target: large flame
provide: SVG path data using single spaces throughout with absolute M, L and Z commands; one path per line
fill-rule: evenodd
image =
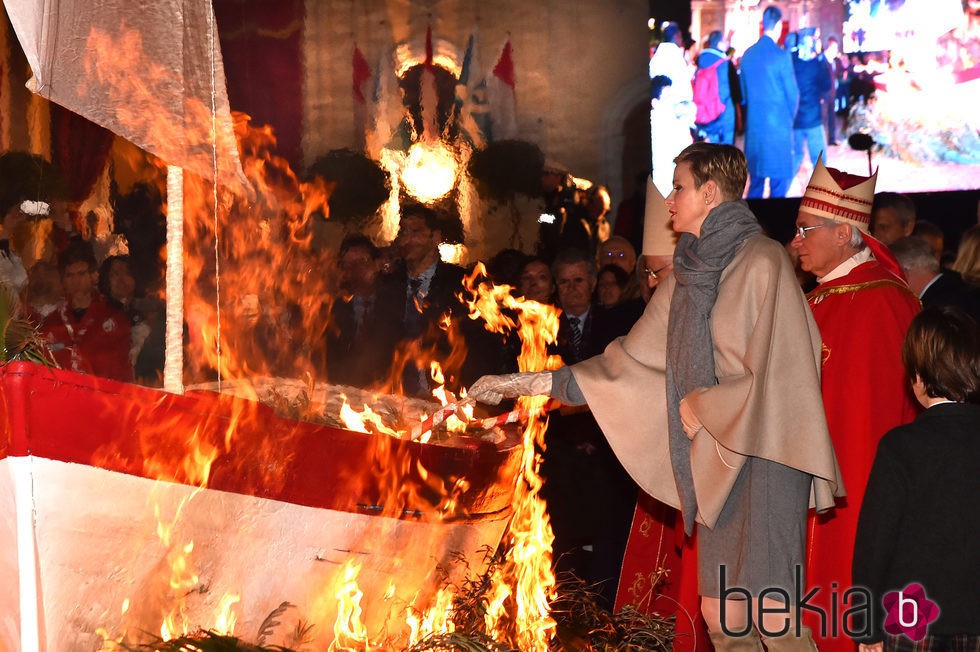
M 523 433 L 522 475 L 513 499 L 514 512 L 506 538 L 508 548 L 505 559 L 494 575 L 486 617 L 487 630 L 498 638 L 516 641 L 520 649 L 526 651 L 546 651 L 556 628 L 549 605 L 554 596 L 555 579 L 551 565 L 553 536 L 544 501 L 539 494 L 543 483 L 539 471 L 541 460 L 535 447 L 544 448 L 544 437 L 547 421 L 541 416 L 546 397 L 521 397 L 518 405 L 531 414 Z M 489 331 L 504 332 L 515 327 L 514 314 L 517 319 L 522 346 L 518 360 L 520 371 L 537 371 L 561 367 L 560 357 L 548 355 L 547 345 L 554 342 L 558 333 L 559 314 L 556 308 L 532 301 L 520 301 L 511 295 L 510 286 L 494 286 L 476 282 L 487 274 L 481 263 L 465 281 L 472 318 L 483 318 Z
M 327 208 L 331 189 L 328 184 L 300 181 L 283 159 L 274 153 L 275 138 L 270 128 L 252 126 L 247 116 L 236 115 L 242 166 L 251 189 L 217 186 L 192 174 L 184 175 L 185 313 L 188 334 L 186 384 L 221 379 L 222 383 L 261 376 L 322 377 L 324 331 L 329 321 L 323 310 L 337 293 L 332 261 L 311 249 L 312 219 L 330 218 Z M 184 414 L 141 431 L 132 451 L 104 451 L 105 456 L 131 456 L 144 476 L 193 487 L 207 487 L 216 459 L 234 449 L 246 451 L 228 472 L 252 479 L 261 490 L 277 487 L 296 447 L 283 445 L 297 433 L 284 427 L 270 434 L 262 426 L 269 413 L 258 408 L 255 392 L 240 387 L 241 395 L 220 397 L 220 414 Z M 546 606 L 555 579 L 550 575 L 550 530 L 539 491 L 534 443 L 541 444 L 542 421 L 534 417 L 524 434 L 523 473 L 508 540 L 514 545 L 498 575 L 492 630 L 519 642 L 521 650 L 542 649 L 554 627 Z M 362 507 L 392 523 L 400 519 L 452 521 L 470 484 L 466 478 L 429 472 L 404 427 L 386 424 L 366 404 L 360 413 L 347 406 L 348 428 L 373 435 L 372 456 L 346 478 L 351 496 L 374 495 L 377 503 Z M 212 622 L 191 622 L 186 601 L 203 593 L 206 570 L 194 567 L 195 542 L 182 530 L 182 517 L 194 494 L 185 502 L 154 505 L 162 554 L 157 601 L 169 601 L 159 619 L 161 636 L 167 640 L 203 628 L 229 634 L 234 629 L 239 592 L 228 590 L 218 602 Z M 421 197 L 439 198 L 452 188 L 460 169 L 452 150 L 436 139 L 416 145 L 404 160 L 382 153 L 384 168 L 402 173 L 391 181 L 394 198 L 402 181 Z M 365 649 L 370 643 L 361 591 L 357 584 L 360 566 L 350 558 L 335 560 L 341 576 L 331 599 L 337 616 L 333 649 Z M 505 289 L 480 286 L 479 313 L 490 323 L 512 329 L 500 307 L 519 314 L 526 342 L 520 365 L 527 370 L 551 364 L 538 342 L 552 323 L 533 306 L 515 304 Z M 407 616 L 416 637 L 451 631 L 451 590 L 420 595 Z M 152 100 L 154 83 L 166 83 L 166 71 L 136 69 L 142 58 L 137 51 L 131 56 L 110 58 L 116 67 L 109 76 L 125 86 L 123 98 L 138 93 L 142 101 Z M 452 386 L 466 352 L 456 326 L 447 319 L 438 324 L 452 351 L 433 372 Z M 397 362 L 428 370 L 435 351 L 434 337 L 404 346 Z M 103 633 L 105 650 L 127 639 L 126 622 L 143 625 L 128 605 L 147 596 L 132 595 L 121 608 L 122 633 Z M 390 567 L 418 581 L 432 559 L 401 558 L 395 549 Z M 121 118 L 145 122 L 156 138 L 166 139 L 181 127 L 148 116 L 123 114 Z M 391 240 L 398 204 L 389 205 L 382 239 Z M 453 413 L 445 422 L 455 429 L 464 429 L 471 415 Z M 401 368 L 396 363 L 389 389 L 399 390 Z M 188 120 L 207 123 L 207 111 L 191 114 Z M 439 398 L 445 407 L 459 402 L 447 392 Z M 139 38 L 122 40 L 138 50 Z M 96 38 L 91 47 L 114 46 Z M 146 87 L 134 86 L 131 80 L 148 80 Z M 525 406 L 539 410 L 540 401 Z

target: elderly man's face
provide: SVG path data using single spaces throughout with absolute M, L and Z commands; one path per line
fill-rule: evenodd
M 589 308 L 597 280 L 590 273 L 589 265 L 583 262 L 563 265 L 558 267 L 555 279 L 558 291 L 559 306 L 568 314 L 578 315 L 583 313 Z
M 795 248 L 799 255 L 800 267 L 805 271 L 813 273 L 817 277 L 824 277 L 848 257 L 849 249 L 845 251 L 843 240 L 845 234 L 842 230 L 844 226 L 831 222 L 826 222 L 822 219 L 804 212 L 799 212 L 795 226 L 807 228 L 805 238 L 797 234 L 791 242 L 791 246 Z

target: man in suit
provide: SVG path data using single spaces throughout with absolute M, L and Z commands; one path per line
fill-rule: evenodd
M 552 269 L 557 289 L 558 303 L 562 310 L 560 321 L 558 340 L 559 354 L 568 365 L 591 356 L 590 338 L 595 310 L 592 304 L 592 299 L 597 281 L 596 267 L 588 256 L 576 249 L 565 249 L 556 256 Z
M 763 34 L 757 43 L 747 49 L 741 60 L 741 84 L 743 101 L 746 105 L 747 117 L 745 140 L 745 152 L 748 162 L 750 179 L 748 198 L 761 198 L 764 194 L 765 180 L 769 179 L 770 197 L 785 197 L 795 174 L 793 167 L 793 126 L 799 100 L 799 91 L 795 77 L 791 56 L 777 44 L 782 30 L 781 11 L 777 6 L 768 6 L 763 13 Z
M 368 237 L 359 234 L 348 236 L 342 241 L 339 252 L 339 265 L 341 273 L 342 296 L 337 297 L 332 304 L 326 338 L 327 356 L 326 363 L 330 383 L 362 387 L 377 387 L 389 379 L 398 333 L 391 325 L 399 322 L 403 316 L 398 294 L 383 292 L 379 282 L 382 262 L 380 252 Z
M 921 236 L 908 236 L 895 241 L 890 248 L 906 275 L 910 289 L 918 295 L 924 307 L 948 305 L 957 306 L 976 320 L 980 322 L 980 292 L 965 283 L 955 271 L 942 271 L 930 243 Z
M 892 192 L 880 192 L 875 195 L 871 211 L 871 234 L 885 244 L 890 246 L 899 239 L 911 235 L 914 229 L 916 220 L 916 210 L 915 205 L 911 198 L 903 194 Z
M 396 244 L 403 261 L 385 280 L 386 291 L 391 291 L 402 309 L 400 324 L 400 344 L 403 351 L 413 346 L 415 354 L 407 360 L 402 375 L 402 389 L 405 394 L 420 397 L 430 397 L 430 382 L 428 365 L 421 362 L 433 359 L 444 363 L 449 359 L 453 347 L 445 331 L 439 327 L 445 314 L 457 317 L 462 316 L 465 309 L 456 295 L 461 291 L 464 271 L 461 267 L 441 260 L 438 248 L 443 241 L 444 226 L 435 210 L 422 204 L 412 204 L 403 207 Z M 447 369 L 443 363 L 446 378 L 455 370 Z
M 599 597 L 610 609 L 614 603 L 619 572 L 629 531 L 636 494 L 636 486 L 613 454 L 591 412 L 571 408 L 552 416 L 546 438 L 547 448 L 541 470 L 546 482 L 541 494 L 548 503 L 555 538 L 554 547 L 557 569 L 573 572 L 590 584 L 596 584 Z M 628 318 L 625 313 L 604 309 L 592 302 L 597 279 L 595 263 L 585 252 L 573 248 L 558 252 L 552 268 L 557 288 L 559 306 L 562 310 L 556 351 L 568 365 L 600 353 L 611 340 L 626 333 L 640 314 Z

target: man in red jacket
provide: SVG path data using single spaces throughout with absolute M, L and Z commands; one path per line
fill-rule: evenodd
M 799 252 L 801 267 L 817 276 L 819 286 L 807 296 L 823 340 L 822 393 L 831 438 L 838 459 L 847 496 L 837 500 L 836 509 L 818 517 L 811 515 L 808 530 L 806 581 L 808 592 L 817 590 L 801 611 L 811 618 L 808 622 L 822 652 L 854 652 L 856 645 L 847 637 L 841 615 L 853 605 L 842 602 L 845 591 L 851 587 L 851 562 L 860 507 L 879 439 L 890 429 L 913 420 L 917 412 L 901 360 L 901 348 L 909 324 L 921 307 L 906 283 L 897 263 L 885 246 L 868 234 L 876 176 L 865 178 L 826 168 L 820 159 L 801 202 L 792 246 Z
M 57 308 L 48 315 L 41 325 L 41 330 L 57 362 L 66 369 L 126 382 L 133 382 L 133 367 L 129 358 L 131 327 L 129 319 L 122 311 L 107 304 L 97 289 L 97 265 L 90 248 L 84 243 L 73 243 L 59 257 L 59 268 L 66 295 Z

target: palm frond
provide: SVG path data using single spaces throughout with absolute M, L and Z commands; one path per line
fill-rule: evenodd
M 16 296 L 9 287 L 0 285 L 0 346 L 0 365 L 17 360 L 24 360 L 52 366 L 57 366 L 44 340 L 39 333 L 36 325 L 16 316 L 19 312 L 19 303 Z

